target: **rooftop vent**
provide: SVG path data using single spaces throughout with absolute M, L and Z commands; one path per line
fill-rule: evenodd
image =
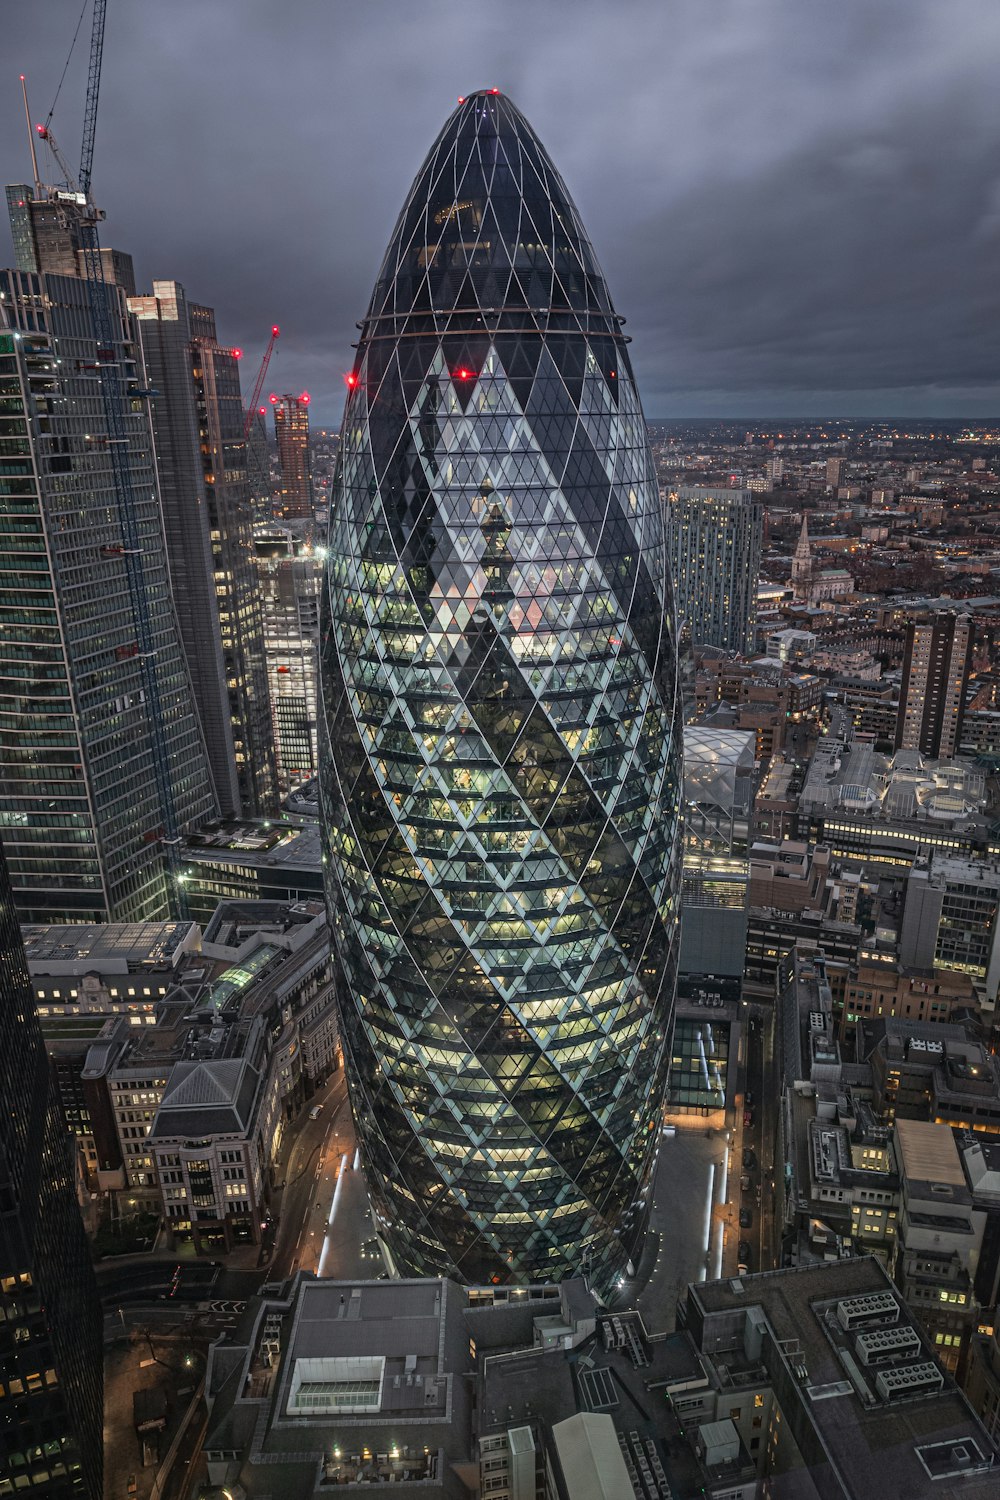
M 940 1367 L 932 1360 L 914 1364 L 880 1370 L 876 1377 L 876 1389 L 883 1400 L 887 1401 L 934 1392 L 941 1389 L 944 1383 L 944 1376 Z
M 899 1304 L 891 1292 L 886 1291 L 840 1300 L 836 1307 L 836 1315 L 841 1327 L 847 1331 L 872 1323 L 896 1323 L 899 1318 Z

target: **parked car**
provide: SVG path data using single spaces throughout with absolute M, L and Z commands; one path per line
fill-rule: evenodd
M 750 1243 L 745 1240 L 740 1240 L 738 1247 L 738 1257 L 739 1261 L 749 1265 L 752 1258 L 752 1251 Z
M 751 1188 L 751 1178 L 748 1172 L 741 1173 L 740 1181 L 741 1191 L 748 1192 Z
M 753 1217 L 751 1208 L 745 1206 L 740 1208 L 739 1219 L 739 1224 L 741 1229 L 749 1229 L 752 1227 Z
M 743 1150 L 742 1157 L 743 1168 L 748 1171 L 754 1170 L 756 1166 L 756 1161 L 755 1154 L 752 1148 L 746 1146 Z
M 751 1090 L 747 1089 L 744 1096 L 745 1107 L 749 1108 L 753 1105 L 754 1097 Z
M 745 1109 L 743 1119 L 744 1128 L 751 1128 L 754 1123 L 754 1111 L 751 1109 Z

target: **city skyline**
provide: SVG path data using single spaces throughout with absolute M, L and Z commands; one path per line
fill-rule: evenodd
M 572 179 L 636 338 L 633 353 L 649 416 L 987 416 L 1000 405 L 990 346 L 991 270 L 1000 223 L 991 69 L 1000 18 L 980 0 L 950 6 L 853 3 L 807 14 L 775 1 L 728 8 L 724 35 L 704 24 L 704 14 L 637 4 L 626 27 L 602 7 L 577 5 L 568 31 L 562 6 L 459 15 L 448 5 L 386 8 L 390 24 L 374 25 L 369 12 L 293 6 L 279 15 L 250 4 L 235 40 L 225 6 L 124 7 L 111 30 L 95 186 L 112 242 L 130 246 L 144 283 L 169 274 L 198 289 L 254 363 L 273 317 L 284 330 L 274 381 L 312 392 L 317 425 L 338 424 L 356 312 L 366 293 L 363 268 L 376 258 L 417 161 L 406 142 L 425 136 L 462 90 L 496 85 L 520 99 Z M 25 180 L 29 161 L 16 69 L 27 72 L 34 118 L 46 119 L 78 16 L 78 0 L 52 0 L 41 27 L 36 10 L 16 8 L 10 19 L 11 84 L 0 99 L 0 162 L 7 182 Z M 74 164 L 85 58 L 78 43 L 52 124 Z M 357 170 L 361 129 L 381 172 Z M 377 65 L 383 82 L 373 110 L 365 81 Z M 156 140 L 155 164 L 132 148 L 135 140 Z M 534 46 L 505 18 L 524 12 Z M 198 210 L 200 233 L 187 234 L 187 215 Z M 294 237 L 278 232 L 283 221 L 300 225 Z

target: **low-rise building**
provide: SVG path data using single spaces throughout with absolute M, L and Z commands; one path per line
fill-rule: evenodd
M 734 1427 L 755 1456 L 763 1493 L 787 1500 L 883 1500 L 889 1494 L 919 1500 L 947 1495 L 950 1500 L 987 1500 L 995 1494 L 1000 1456 L 989 1432 L 945 1369 L 879 1262 L 866 1256 L 827 1265 L 812 1265 L 689 1286 L 679 1310 L 679 1323 L 689 1334 L 711 1387 L 730 1405 Z M 698 1391 L 679 1395 L 687 1423 L 701 1422 L 710 1399 Z
M 158 1212 L 170 1237 L 191 1236 L 199 1250 L 210 1244 L 228 1249 L 239 1240 L 259 1241 L 272 1183 L 271 1170 L 287 1121 L 338 1062 L 338 1040 L 329 936 L 324 910 L 314 903 L 223 902 L 207 927 L 199 959 L 137 1029 L 129 1015 L 111 1020 L 89 1049 L 81 1077 L 84 1088 L 105 1101 L 116 1135 L 96 1146 L 102 1186 L 120 1189 L 138 1204 Z

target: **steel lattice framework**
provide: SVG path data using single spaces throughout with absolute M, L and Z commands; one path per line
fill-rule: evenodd
M 522 114 L 492 90 L 463 100 L 432 148 L 399 218 L 363 325 L 346 408 L 332 514 L 322 626 L 322 798 L 347 1071 L 371 1194 L 388 1244 L 403 1270 L 479 1281 L 554 1278 L 582 1269 L 607 1288 L 640 1244 L 669 1056 L 675 971 L 680 743 L 672 614 L 657 486 L 621 327 L 572 199 Z

